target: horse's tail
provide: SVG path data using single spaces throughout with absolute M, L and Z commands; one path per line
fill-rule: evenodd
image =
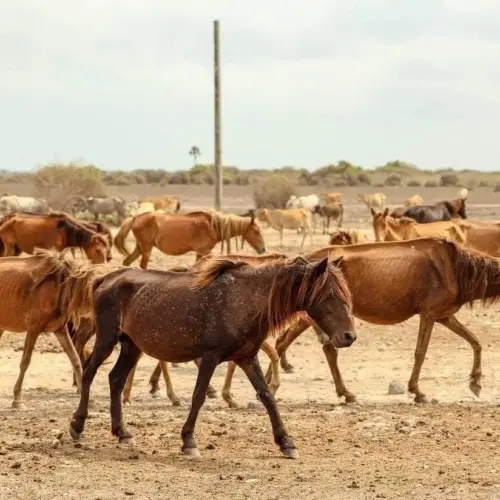
M 127 257 L 131 254 L 127 249 L 125 245 L 125 240 L 127 236 L 131 229 L 132 224 L 135 218 L 136 217 L 130 217 L 123 222 L 116 236 L 115 235 L 114 243 L 119 252 L 123 255 Z
M 343 222 L 344 212 L 343 204 L 341 203 L 339 203 L 339 209 L 340 213 L 339 214 L 339 218 L 338 227 L 342 227 Z
M 180 210 L 181 206 L 180 200 L 177 200 L 175 212 L 177 213 Z

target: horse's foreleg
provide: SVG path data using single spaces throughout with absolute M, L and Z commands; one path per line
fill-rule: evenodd
M 183 444 L 182 447 L 182 452 L 187 455 L 200 456 L 194 436 L 194 429 L 199 412 L 205 401 L 206 395 L 210 380 L 220 360 L 219 355 L 212 352 L 207 352 L 202 357 L 200 361 L 198 375 L 192 399 L 191 409 L 181 432 Z
M 266 382 L 259 363 L 257 355 L 252 358 L 238 361 L 238 365 L 243 369 L 267 411 L 271 422 L 275 443 L 279 446 L 282 453 L 289 458 L 298 458 L 298 452 L 293 442 L 289 436 L 285 426 L 281 418 L 275 399 Z
M 418 334 L 417 343 L 414 356 L 414 364 L 409 382 L 408 388 L 409 392 L 415 394 L 415 402 L 419 403 L 423 403 L 427 402 L 425 394 L 420 391 L 418 382 L 421 369 L 425 358 L 434 324 L 434 321 L 421 316 L 420 317 L 419 332 Z
M 342 378 L 338 365 L 338 349 L 333 346 L 329 344 L 323 345 L 323 351 L 327 360 L 334 382 L 336 388 L 336 392 L 338 397 L 345 397 L 346 403 L 356 403 L 356 396 L 347 389 Z
M 22 385 L 26 371 L 29 366 L 36 341 L 40 333 L 39 329 L 29 329 L 26 334 L 23 352 L 20 364 L 20 370 L 19 375 L 14 387 L 14 399 L 12 404 L 12 408 L 19 409 L 23 409 L 25 405 L 22 401 Z
M 152 246 L 147 248 L 146 249 L 143 245 L 141 249 L 142 250 L 142 254 L 140 262 L 140 267 L 143 269 L 147 269 L 148 264 L 153 248 Z
M 226 375 L 223 388 L 221 393 L 222 397 L 231 408 L 236 408 L 239 406 L 233 398 L 231 391 L 231 384 L 234 374 L 236 367 L 236 363 L 232 361 L 228 361 Z
M 471 391 L 477 396 L 479 396 L 481 391 L 481 379 L 482 375 L 481 362 L 481 357 L 482 347 L 477 337 L 469 330 L 454 316 L 437 321 L 465 340 L 470 344 L 473 350 L 474 357 L 473 362 L 473 367 L 471 373 L 469 386 Z
M 136 365 L 142 354 L 141 350 L 135 345 L 129 337 L 123 334 L 120 339 L 121 343 L 120 355 L 115 365 L 109 374 L 109 381 L 111 402 L 110 406 L 112 429 L 112 434 L 118 437 L 120 443 L 130 443 L 132 440 L 132 434 L 127 431 L 123 418 L 122 409 L 121 396 L 129 374 Z
M 80 357 L 76 349 L 65 326 L 64 328 L 54 333 L 61 346 L 70 360 L 73 370 L 74 377 L 77 385 L 78 391 L 79 393 L 81 391 L 82 371 L 82 365 Z
M 166 386 L 166 390 L 168 398 L 169 398 L 174 406 L 180 406 L 181 402 L 177 395 L 175 394 L 169 372 L 167 363 L 164 360 L 159 362 L 164 379 Z

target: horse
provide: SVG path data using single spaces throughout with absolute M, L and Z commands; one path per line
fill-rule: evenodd
M 322 329 L 321 342 L 338 348 L 351 346 L 356 337 L 351 314 L 351 297 L 344 279 L 335 262 L 329 263 L 326 258 L 313 265 L 302 257 L 288 260 L 273 262 L 256 268 L 247 263 L 220 258 L 209 259 L 197 272 L 180 273 L 156 270 L 141 271 L 135 268 L 126 268 L 115 271 L 95 281 L 93 298 L 96 327 L 96 339 L 93 351 L 84 368 L 80 401 L 70 423 L 70 433 L 74 440 L 80 437 L 87 417 L 90 387 L 98 369 L 117 343 L 121 343 L 120 355 L 109 375 L 110 384 L 112 432 L 122 442 L 130 442 L 132 436 L 125 426 L 122 415 L 121 394 L 130 370 L 135 366 L 142 352 L 164 361 L 185 362 L 201 357 L 200 365 L 189 414 L 182 430 L 182 453 L 199 456 L 194 434 L 194 429 L 199 411 L 204 402 L 208 385 L 217 365 L 225 361 L 235 361 L 244 371 L 267 410 L 271 421 L 275 441 L 285 456 L 296 459 L 298 453 L 283 424 L 275 401 L 263 377 L 257 354 L 268 333 L 272 334 L 306 312 Z
M 465 249 L 455 242 L 434 238 L 421 238 L 398 242 L 372 243 L 348 246 L 326 247 L 308 255 L 309 259 L 336 258 L 343 257 L 340 266 L 346 278 L 353 297 L 353 316 L 370 323 L 381 325 L 394 325 L 405 321 L 416 314 L 420 315 L 420 322 L 413 369 L 409 380 L 408 391 L 415 395 L 415 403 L 427 403 L 427 398 L 419 387 L 419 376 L 426 354 L 434 324 L 441 324 L 470 344 L 473 351 L 473 364 L 470 376 L 469 388 L 478 397 L 481 390 L 481 345 L 478 339 L 455 315 L 465 305 L 472 305 L 474 301 L 482 301 L 483 305 L 494 303 L 500 297 L 500 265 L 499 261 L 479 252 Z M 278 337 L 275 347 L 279 355 L 282 367 L 287 373 L 293 370 L 285 355 L 287 348 L 311 324 L 311 320 L 302 318 Z M 355 402 L 357 397 L 345 387 L 337 362 L 338 351 L 330 346 L 322 347 L 328 362 L 339 397 L 345 397 L 347 403 Z
M 81 388 L 82 365 L 65 326 L 70 321 L 77 324 L 82 316 L 89 316 L 92 311 L 89 284 L 94 275 L 84 264 L 79 264 L 67 258 L 67 251 L 60 253 L 50 250 L 36 249 L 33 256 L 21 257 L 5 257 L 0 259 L 0 338 L 5 329 L 17 333 L 26 332 L 24 347 L 20 367 L 20 372 L 14 388 L 13 408 L 20 409 L 25 407 L 22 396 L 22 386 L 25 374 L 30 363 L 35 344 L 39 335 L 44 332 L 53 332 L 71 362 L 78 388 Z
M 375 193 L 371 194 L 358 194 L 358 200 L 366 205 L 369 209 L 378 208 L 383 209 L 387 202 L 386 196 L 382 193 Z
M 96 264 L 106 262 L 109 251 L 109 247 L 107 238 L 83 225 L 75 219 L 62 212 L 50 212 L 46 214 L 34 214 L 28 213 L 12 214 L 4 218 L 0 226 L 0 235 L 4 248 L 3 256 L 14 256 L 18 252 L 25 252 L 32 255 L 35 248 L 55 249 L 60 251 L 69 247 L 82 249 L 90 261 Z
M 309 235 L 312 246 L 312 234 L 313 222 L 312 213 L 306 209 L 277 209 L 273 210 L 265 209 L 261 209 L 256 212 L 258 222 L 263 222 L 268 224 L 274 229 L 278 231 L 280 236 L 280 245 L 283 246 L 283 230 L 287 229 L 291 230 L 296 229 L 302 230 L 303 238 L 300 246 L 303 248 L 306 236 Z
M 414 206 L 418 206 L 423 204 L 423 197 L 417 194 L 411 196 L 404 201 L 404 207 L 408 208 L 409 207 Z
M 126 220 L 122 225 L 115 238 L 115 245 L 119 252 L 126 257 L 123 262 L 123 266 L 127 266 L 141 256 L 140 267 L 146 269 L 152 250 L 155 246 L 164 253 L 170 255 L 181 255 L 190 251 L 196 252 L 196 261 L 202 256 L 208 255 L 216 244 L 227 238 L 227 219 L 215 212 L 209 213 L 200 211 L 186 214 L 175 214 L 145 213 Z M 265 244 L 260 229 L 253 218 L 247 218 L 246 222 L 238 225 L 239 233 L 259 255 L 266 251 Z M 136 246 L 131 255 L 125 245 L 125 240 L 131 229 L 136 239 Z M 233 233 L 233 237 L 239 235 Z
M 456 225 L 464 232 L 466 240 L 465 245 L 464 243 L 465 248 L 471 248 L 482 252 L 492 257 L 500 258 L 500 225 L 494 223 L 478 221 L 471 222 L 467 220 L 455 220 Z
M 383 213 L 377 212 L 371 209 L 374 234 L 376 242 L 385 241 L 395 241 L 406 240 L 423 237 L 442 237 L 456 241 L 462 244 L 466 243 L 466 234 L 457 224 L 452 221 L 442 221 L 420 224 L 413 219 L 406 217 L 395 219 L 388 215 L 387 207 Z
M 45 199 L 21 196 L 13 195 L 7 195 L 7 194 L 0 197 L 0 212 L 6 215 L 15 212 L 23 212 L 23 211 L 35 213 L 46 213 L 49 209 L 48 203 Z
M 403 216 L 411 218 L 420 223 L 427 223 L 441 221 L 448 221 L 457 218 L 467 219 L 466 208 L 466 198 L 456 198 L 456 199 L 440 201 L 432 205 L 420 205 L 407 208 L 403 214 Z
M 348 245 L 360 243 L 365 243 L 367 240 L 365 235 L 360 230 L 356 229 L 348 229 L 346 230 L 338 230 L 330 234 L 329 245 Z
M 313 214 L 317 214 L 326 219 L 327 222 L 323 221 L 323 234 L 326 234 L 329 229 L 330 219 L 338 219 L 338 228 L 342 227 L 343 217 L 344 211 L 342 203 L 331 203 L 327 204 L 321 205 L 316 205 L 313 210 Z
M 331 192 L 327 193 L 322 193 L 321 197 L 321 201 L 325 204 L 334 203 L 341 203 L 342 201 L 342 193 L 338 192 Z

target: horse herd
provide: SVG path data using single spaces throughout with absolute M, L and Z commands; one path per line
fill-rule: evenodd
M 206 396 L 214 397 L 217 391 L 209 384 L 217 365 L 229 362 L 222 395 L 230 406 L 238 406 L 231 393 L 231 380 L 237 365 L 244 371 L 269 415 L 275 442 L 286 457 L 295 458 L 299 454 L 283 423 L 274 396 L 279 386 L 279 364 L 288 372 L 294 369 L 285 358 L 287 349 L 299 335 L 312 325 L 328 362 L 338 396 L 352 403 L 357 398 L 345 385 L 338 364 L 338 349 L 350 347 L 356 340 L 354 317 L 377 325 L 395 325 L 419 314 L 420 320 L 414 363 L 407 389 L 420 404 L 428 401 L 418 382 L 434 324 L 438 322 L 468 342 L 474 351 L 469 387 L 477 397 L 481 391 L 482 347 L 477 337 L 457 319 L 456 313 L 465 305 L 480 301 L 487 306 L 500 298 L 500 262 L 495 254 L 500 227 L 495 223 L 467 220 L 466 196 L 430 205 L 407 206 L 403 214 L 371 210 L 376 242 L 365 242 L 357 230 L 339 230 L 331 234 L 329 246 L 298 256 L 267 252 L 258 221 L 265 220 L 277 231 L 287 228 L 283 221 L 294 218 L 288 212 L 303 209 L 263 210 L 244 216 L 199 211 L 184 214 L 144 213 L 125 220 L 113 241 L 110 230 L 102 223 L 85 223 L 64 212 L 10 214 L 0 221 L 2 256 L 0 260 L 0 329 L 26 334 L 18 379 L 14 388 L 13 408 L 23 408 L 22 385 L 38 335 L 53 331 L 71 363 L 81 400 L 71 419 L 69 432 L 74 439 L 81 437 L 88 414 L 90 390 L 96 372 L 119 343 L 121 348 L 117 361 L 109 374 L 111 431 L 123 443 L 133 439 L 123 420 L 122 402 L 129 402 L 135 368 L 143 352 L 159 361 L 151 380 L 151 392 L 157 392 L 161 373 L 165 380 L 168 396 L 175 406 L 181 401 L 175 393 L 167 363 L 195 362 L 199 369 L 191 407 L 181 433 L 184 454 L 199 455 L 193 429 Z M 196 253 L 195 265 L 164 270 L 146 269 L 153 247 L 173 256 L 192 251 Z M 231 240 L 234 236 L 249 244 L 259 255 L 231 254 Z M 124 266 L 111 266 L 108 262 L 113 244 L 125 257 Z M 262 373 L 257 354 L 260 348 L 272 359 L 266 374 Z M 226 244 L 228 255 L 217 257 L 210 253 L 217 243 Z M 131 230 L 137 242 L 132 254 L 125 247 L 125 238 Z M 89 260 L 74 260 L 77 248 L 84 252 Z M 140 256 L 140 268 L 126 267 Z M 86 347 L 89 339 L 96 336 L 92 351 Z

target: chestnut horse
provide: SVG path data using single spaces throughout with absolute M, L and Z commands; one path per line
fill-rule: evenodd
M 26 332 L 24 348 L 20 365 L 20 372 L 14 388 L 14 400 L 11 407 L 18 409 L 24 407 L 22 399 L 22 386 L 25 374 L 30 362 L 37 338 L 43 332 L 53 332 L 71 361 L 78 387 L 80 387 L 82 371 L 80 360 L 66 329 L 66 322 L 71 321 L 77 324 L 81 316 L 91 315 L 92 310 L 89 283 L 90 273 L 81 273 L 82 265 L 68 259 L 65 253 L 37 249 L 32 257 L 8 257 L 0 258 L 0 338 L 4 330 L 21 333 Z
M 31 214 L 27 213 L 13 214 L 4 218 L 0 227 L 0 235 L 4 248 L 4 256 L 13 256 L 22 252 L 33 254 L 35 248 L 54 249 L 61 251 L 66 248 L 81 248 L 90 261 L 96 264 L 106 262 L 109 249 L 108 241 L 105 236 L 97 233 L 66 214 L 61 212 L 51 212 L 47 214 Z
M 344 257 L 340 266 L 347 280 L 353 297 L 353 315 L 367 322 L 380 325 L 393 325 L 405 321 L 416 314 L 420 315 L 420 322 L 414 364 L 408 386 L 409 392 L 415 394 L 415 402 L 427 402 L 425 395 L 419 388 L 419 376 L 426 354 L 434 324 L 439 323 L 461 337 L 471 345 L 474 354 L 469 388 L 478 397 L 481 389 L 481 346 L 476 336 L 454 316 L 462 306 L 480 300 L 485 304 L 496 302 L 500 295 L 500 262 L 476 251 L 469 251 L 454 242 L 431 238 L 421 238 L 399 242 L 374 243 L 346 246 L 326 247 L 310 254 L 308 258 L 315 259 Z M 311 324 L 310 320 L 302 319 L 279 336 L 275 346 L 281 359 L 282 366 L 287 372 L 292 368 L 286 359 L 285 353 L 290 344 Z M 345 387 L 337 363 L 337 350 L 331 346 L 323 346 L 324 351 L 332 373 L 338 397 L 345 397 L 347 402 L 355 402 L 355 396 Z
M 226 240 L 228 236 L 224 223 L 225 219 L 215 212 L 210 213 L 201 211 L 181 214 L 144 213 L 128 219 L 123 223 L 115 238 L 115 245 L 119 252 L 126 257 L 122 264 L 128 266 L 141 256 L 140 267 L 146 270 L 153 247 L 156 247 L 165 254 L 178 256 L 191 251 L 197 252 L 196 261 L 202 256 L 208 255 L 216 244 Z M 259 227 L 252 218 L 245 219 L 245 223 L 238 224 L 239 234 L 233 234 L 233 236 L 241 235 L 260 255 L 266 251 L 264 241 Z M 134 251 L 130 254 L 125 245 L 125 239 L 131 229 L 137 241 Z
M 341 272 L 325 258 L 314 265 L 300 257 L 290 260 L 273 262 L 258 267 L 221 258 L 209 259 L 198 271 L 184 273 L 153 270 L 121 269 L 95 281 L 94 306 L 97 339 L 83 373 L 80 403 L 71 421 L 70 434 L 77 440 L 82 433 L 88 412 L 90 386 L 100 365 L 109 356 L 117 342 L 121 343 L 120 355 L 109 375 L 110 385 L 112 432 L 123 443 L 133 438 L 123 422 L 121 396 L 128 374 L 136 364 L 142 352 L 164 361 L 184 362 L 201 358 L 197 380 L 188 417 L 182 429 L 182 452 L 191 455 L 199 455 L 194 435 L 194 429 L 199 411 L 204 402 L 210 380 L 218 364 L 233 360 L 243 369 L 266 408 L 271 421 L 275 441 L 285 456 L 296 459 L 297 451 L 284 426 L 273 396 L 269 391 L 259 364 L 257 353 L 265 338 L 306 313 L 322 328 L 322 342 L 338 347 L 349 347 L 355 339 L 350 293 Z

